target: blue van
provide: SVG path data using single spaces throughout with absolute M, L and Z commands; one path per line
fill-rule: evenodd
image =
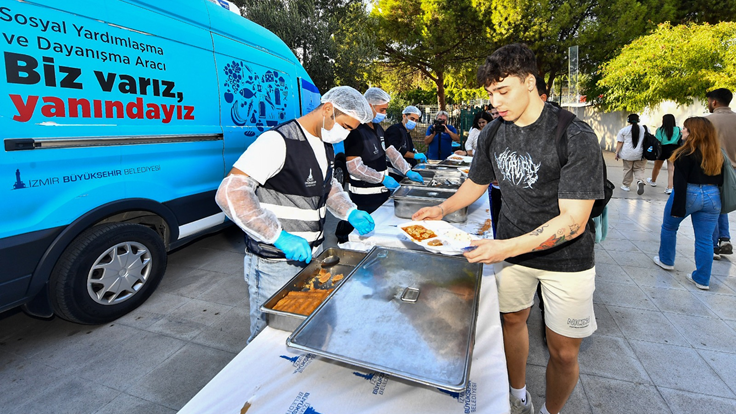
M 319 92 L 293 53 L 272 33 L 225 8 L 228 2 L 213 0 L 180 0 L 172 4 L 155 0 L 15 0 L 0 2 L 0 68 L 0 134 L 3 144 L 0 162 L 0 312 L 20 305 L 30 314 L 49 317 L 53 314 L 74 322 L 94 324 L 112 321 L 137 307 L 151 295 L 166 272 L 167 252 L 203 234 L 220 229 L 227 221 L 213 199 L 219 183 L 248 145 L 264 130 L 310 111 L 319 104 Z

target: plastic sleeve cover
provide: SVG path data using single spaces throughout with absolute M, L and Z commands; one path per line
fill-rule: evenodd
M 375 184 L 383 182 L 384 176 L 385 175 L 369 167 L 364 164 L 361 157 L 356 157 L 346 162 L 346 164 L 349 174 L 357 178 L 362 181 Z
M 274 213 L 262 208 L 255 192 L 258 185 L 257 181 L 250 177 L 237 174 L 226 176 L 220 185 L 216 194 L 216 202 L 225 214 L 231 220 L 250 236 L 263 243 L 273 244 L 278 238 L 282 229 L 280 224 Z
M 331 189 L 328 195 L 326 202 L 327 209 L 337 218 L 341 220 L 347 220 L 351 212 L 358 208 L 351 200 L 348 193 L 344 191 L 342 187 L 337 180 L 333 177 L 331 184 Z
M 405 160 L 401 153 L 392 146 L 389 146 L 385 151 L 385 152 L 393 166 L 400 171 L 404 175 L 411 169 L 411 165 L 407 162 Z

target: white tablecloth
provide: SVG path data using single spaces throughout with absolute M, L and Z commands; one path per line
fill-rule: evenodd
M 251 406 L 246 413 L 282 414 L 439 413 L 509 413 L 508 385 L 496 289 L 492 268 L 485 265 L 469 384 L 464 392 L 452 393 L 391 377 L 381 373 L 368 371 L 288 349 L 285 342 L 290 333 L 268 327 L 245 348 L 182 409 L 179 413 L 240 413 L 247 401 Z M 402 242 L 397 239 L 398 230 L 390 225 L 407 221 L 393 216 L 393 207 L 390 201 L 372 214 L 378 224 L 375 232 L 367 237 L 350 236 L 352 242 L 363 241 L 384 246 L 417 248 L 410 241 Z M 476 230 L 486 221 L 488 204 L 487 197 L 483 197 L 470 208 L 468 223 L 457 226 L 467 230 Z M 391 344 L 374 344 L 390 350 Z

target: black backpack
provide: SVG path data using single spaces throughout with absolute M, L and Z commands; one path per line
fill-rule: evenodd
M 646 126 L 644 126 L 643 149 L 643 158 L 648 160 L 652 160 L 654 161 L 658 160 L 662 153 L 662 147 L 660 142 L 656 139 L 655 135 L 651 134 Z
M 567 136 L 566 131 L 568 127 L 575 119 L 575 115 L 567 110 L 560 108 L 558 114 L 558 123 L 555 134 L 555 139 L 559 162 L 561 168 L 568 162 L 567 150 Z M 615 185 L 607 179 L 607 168 L 601 151 L 601 160 L 603 164 L 604 194 L 604 198 L 595 200 L 594 204 L 591 211 L 590 218 L 597 217 L 601 215 L 605 207 L 610 200 L 612 196 Z M 488 146 L 490 147 L 495 136 L 503 121 L 503 119 L 499 117 L 490 124 L 488 135 L 489 142 Z

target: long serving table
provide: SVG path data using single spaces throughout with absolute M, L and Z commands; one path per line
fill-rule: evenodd
M 378 372 L 371 372 L 286 348 L 285 342 L 290 333 L 268 327 L 247 346 L 191 400 L 179 413 L 237 413 L 298 414 L 425 413 L 509 413 L 508 386 L 496 287 L 492 266 L 484 266 L 475 343 L 472 360 L 469 385 L 463 393 L 449 392 L 398 379 Z M 419 247 L 405 239 L 401 239 L 396 225 L 410 221 L 394 217 L 393 204 L 390 200 L 372 214 L 376 222 L 376 230 L 366 236 L 351 233 L 349 246 L 367 248 L 375 245 L 415 249 Z M 454 224 L 467 232 L 477 232 L 489 218 L 487 197 L 483 196 L 469 208 L 467 222 Z M 392 349 L 390 343 L 374 343 L 388 352 Z

